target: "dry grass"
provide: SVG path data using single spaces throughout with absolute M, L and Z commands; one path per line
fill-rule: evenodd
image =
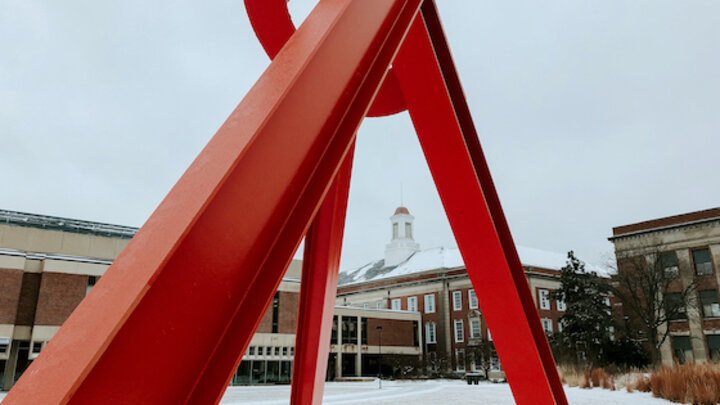
M 562 382 L 570 387 L 591 388 L 595 387 L 615 390 L 615 385 L 614 378 L 611 376 L 602 368 L 590 370 L 583 370 L 577 367 L 567 366 L 560 366 L 558 369 Z
M 574 366 L 569 366 L 563 365 L 558 367 L 558 371 L 562 382 L 570 387 L 576 387 L 581 386 L 584 382 L 584 375 L 582 370 Z
M 683 365 L 671 367 L 663 366 L 653 372 L 649 377 L 649 387 L 654 396 L 676 402 L 692 403 L 701 405 L 710 404 L 716 404 L 720 402 L 720 364 L 703 364 L 687 363 Z

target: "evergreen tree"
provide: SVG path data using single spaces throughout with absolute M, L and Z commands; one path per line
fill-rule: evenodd
M 610 307 L 605 303 L 608 292 L 607 285 L 603 283 L 595 272 L 586 271 L 584 263 L 574 256 L 574 251 L 569 251 L 567 265 L 561 269 L 561 287 L 553 292 L 550 297 L 566 302 L 566 311 L 560 319 L 562 326 L 562 331 L 556 334 L 550 340 L 556 350 L 559 360 L 563 359 L 572 361 L 576 360 L 594 366 L 605 363 L 603 348 L 607 346 L 610 341 L 610 332 L 613 325 L 613 320 Z

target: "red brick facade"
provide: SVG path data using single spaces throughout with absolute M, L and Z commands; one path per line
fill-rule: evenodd
M 22 284 L 23 272 L 22 270 L 0 269 L 0 285 L 2 289 L 2 293 L 0 293 L 0 324 L 14 324 L 17 316 L 18 303 Z
M 39 294 L 37 298 L 37 310 L 35 320 L 35 325 L 61 325 L 69 316 L 86 295 L 86 291 L 88 280 L 88 276 L 84 275 L 53 273 L 45 272 L 42 276 L 42 281 L 40 285 Z

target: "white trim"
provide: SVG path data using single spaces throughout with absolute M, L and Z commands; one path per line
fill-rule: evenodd
M 462 292 L 459 290 L 455 291 L 453 291 L 453 309 L 454 311 L 458 311 L 462 310 Z
M 454 322 L 454 338 L 456 343 L 459 343 L 464 342 L 464 330 L 463 321 L 458 319 L 457 318 Z

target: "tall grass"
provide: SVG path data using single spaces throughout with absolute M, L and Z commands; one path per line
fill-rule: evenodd
M 720 364 L 703 364 L 687 363 L 681 366 L 677 365 L 673 367 L 663 366 L 649 374 L 636 374 L 634 379 L 626 387 L 629 392 L 635 391 L 652 392 L 653 396 L 666 399 L 675 402 L 707 405 L 720 403 Z

